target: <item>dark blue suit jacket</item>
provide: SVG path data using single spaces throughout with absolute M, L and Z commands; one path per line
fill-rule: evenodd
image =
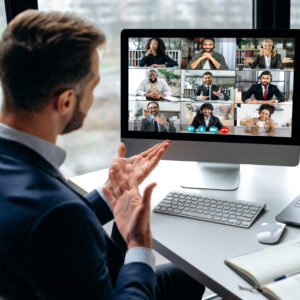
M 33 150 L 21 144 L 0 138 L 0 292 L 0 296 L 7 296 L 7 299 L 98 299 L 154 299 L 155 274 L 150 267 L 142 263 L 132 263 L 123 265 L 124 258 L 118 247 L 105 233 L 102 226 L 113 218 L 111 211 L 95 190 L 84 197 L 75 191 L 53 166 Z

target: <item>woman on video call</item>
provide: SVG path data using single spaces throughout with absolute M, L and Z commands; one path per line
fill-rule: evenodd
M 275 123 L 271 116 L 275 110 L 275 106 L 267 104 L 262 104 L 259 108 L 259 117 L 251 118 L 251 119 L 247 121 L 245 132 L 250 133 L 256 135 L 265 134 L 266 132 L 269 136 L 273 136 L 276 132 L 275 127 Z
M 291 58 L 287 58 L 281 59 L 281 55 L 276 51 L 273 41 L 270 39 L 264 39 L 261 45 L 261 49 L 259 54 L 257 54 L 255 58 L 245 57 L 244 61 L 242 62 L 247 63 L 249 63 L 251 69 L 255 69 L 258 66 L 259 69 L 283 69 L 285 63 L 293 63 L 293 60 Z
M 178 64 L 168 56 L 165 54 L 166 48 L 166 47 L 162 39 L 158 38 L 151 38 L 147 41 L 146 48 L 147 52 L 140 62 L 139 65 L 141 67 L 147 66 L 159 68 L 167 67 L 171 67 L 178 66 Z

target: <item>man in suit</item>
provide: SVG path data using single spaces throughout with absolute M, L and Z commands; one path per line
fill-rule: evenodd
M 159 104 L 156 102 L 150 102 L 147 104 L 147 108 L 143 110 L 143 115 L 139 122 L 138 129 L 139 131 L 156 132 L 174 132 L 177 130 L 176 129 L 172 123 L 167 120 L 163 114 L 159 114 L 160 108 L 159 109 Z
M 140 96 L 144 96 L 150 99 L 160 99 L 164 97 L 172 95 L 171 94 L 171 90 L 164 79 L 160 78 L 158 78 L 158 75 L 156 70 L 150 70 L 148 73 L 148 79 L 144 79 L 140 84 L 138 89 L 137 90 L 136 94 Z
M 273 85 L 269 82 L 271 82 L 272 76 L 270 72 L 268 71 L 263 71 L 260 75 L 260 83 L 251 86 L 247 91 L 242 93 L 242 101 L 246 103 L 255 104 L 271 104 L 278 103 L 286 101 L 285 97 L 282 94 L 276 85 Z M 256 99 L 250 99 L 250 98 L 253 94 L 255 98 Z M 276 98 L 273 97 L 275 96 Z
M 121 144 L 111 166 L 108 179 L 105 184 L 83 197 L 70 186 L 58 169 L 66 157 L 65 151 L 55 145 L 58 135 L 70 132 L 80 127 L 93 101 L 93 91 L 100 79 L 98 49 L 105 41 L 105 36 L 100 29 L 74 15 L 52 12 L 41 12 L 29 10 L 17 16 L 7 27 L 0 43 L 0 76 L 4 97 L 0 120 L 0 295 L 6 299 L 106 299 L 153 299 L 156 293 L 157 299 L 181 299 L 185 296 L 179 289 L 191 293 L 191 299 L 197 299 L 203 292 L 203 286 L 172 265 L 163 267 L 155 271 L 152 249 L 152 239 L 149 222 L 151 192 L 156 184 L 150 184 L 145 188 L 143 196 L 138 192 L 138 185 L 149 175 L 169 146 L 168 140 L 130 158 L 124 158 L 126 150 L 125 145 Z M 114 218 L 128 249 L 125 256 L 119 247 L 105 232 L 101 227 Z
M 196 129 L 200 126 L 204 126 L 206 129 L 206 131 L 209 131 L 209 128 L 213 126 L 218 128 L 219 131 L 223 126 L 223 125 L 219 119 L 219 118 L 214 116 L 212 112 L 214 108 L 212 104 L 208 103 L 205 103 L 201 105 L 200 110 L 198 110 L 196 115 L 193 120 L 191 125 Z
M 197 53 L 193 56 L 186 69 L 189 70 L 215 69 L 220 70 L 227 70 L 228 68 L 223 55 L 215 51 L 214 52 L 215 42 L 214 38 L 203 38 L 202 44 L 203 42 L 202 50 L 198 53 Z
M 203 84 L 199 86 L 198 87 L 194 95 L 194 100 L 203 100 L 201 101 L 208 100 L 222 100 L 227 101 L 229 100 L 229 96 L 225 93 L 223 93 L 221 88 L 219 86 L 212 84 L 213 78 L 213 76 L 211 72 L 205 72 L 203 75 Z

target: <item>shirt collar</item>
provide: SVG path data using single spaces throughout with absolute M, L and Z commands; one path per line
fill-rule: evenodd
M 57 168 L 61 166 L 64 161 L 66 157 L 66 152 L 61 148 L 52 143 L 45 140 L 24 132 L 11 127 L 0 122 L 0 137 L 3 138 L 20 143 L 28 147 L 36 152 L 40 155 L 52 165 Z

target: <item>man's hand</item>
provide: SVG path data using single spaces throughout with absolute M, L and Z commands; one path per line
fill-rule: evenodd
M 154 93 L 153 95 L 153 99 L 160 99 L 161 98 L 161 94 L 158 93 Z
M 164 64 L 153 64 L 149 67 L 156 68 L 162 68 L 167 66 Z
M 203 90 L 200 95 L 199 97 L 198 95 L 198 99 L 201 100 L 206 100 L 210 97 L 208 96 L 204 96 L 203 94 Z
M 213 92 L 214 95 L 220 97 L 222 96 L 221 88 L 219 88 L 218 92 L 214 91 Z
M 152 190 L 156 185 L 156 183 L 152 183 L 145 188 L 143 198 L 140 194 L 138 188 L 138 182 L 133 168 L 131 164 L 127 164 L 125 170 L 122 170 L 120 165 L 115 162 L 109 172 L 109 177 L 112 183 L 113 189 L 113 194 L 107 187 L 103 187 L 104 196 L 105 195 L 112 206 L 114 213 L 114 218 L 118 228 L 122 236 L 127 243 L 129 249 L 136 247 L 143 247 L 152 248 L 152 238 L 150 228 L 150 202 Z
M 131 164 L 133 168 L 133 173 L 137 181 L 138 185 L 142 183 L 145 179 L 157 165 L 169 147 L 171 141 L 167 140 L 162 143 L 157 144 L 151 148 L 137 155 L 131 156 L 133 157 L 125 158 L 124 156 L 126 152 L 126 147 L 124 143 L 120 143 L 116 156 L 113 158 L 110 169 L 111 169 L 115 162 L 119 165 L 122 171 L 125 171 L 127 164 Z M 109 189 L 112 194 L 114 194 L 113 189 L 113 185 L 109 177 L 104 185 Z
M 143 116 L 146 117 L 148 115 L 149 111 L 147 108 L 143 110 Z
M 168 123 L 165 118 L 163 114 L 161 114 L 160 117 L 158 116 L 154 119 L 159 123 L 164 126 L 168 126 Z
M 150 93 L 145 93 L 144 96 L 149 98 L 153 98 L 154 96 L 154 94 Z

